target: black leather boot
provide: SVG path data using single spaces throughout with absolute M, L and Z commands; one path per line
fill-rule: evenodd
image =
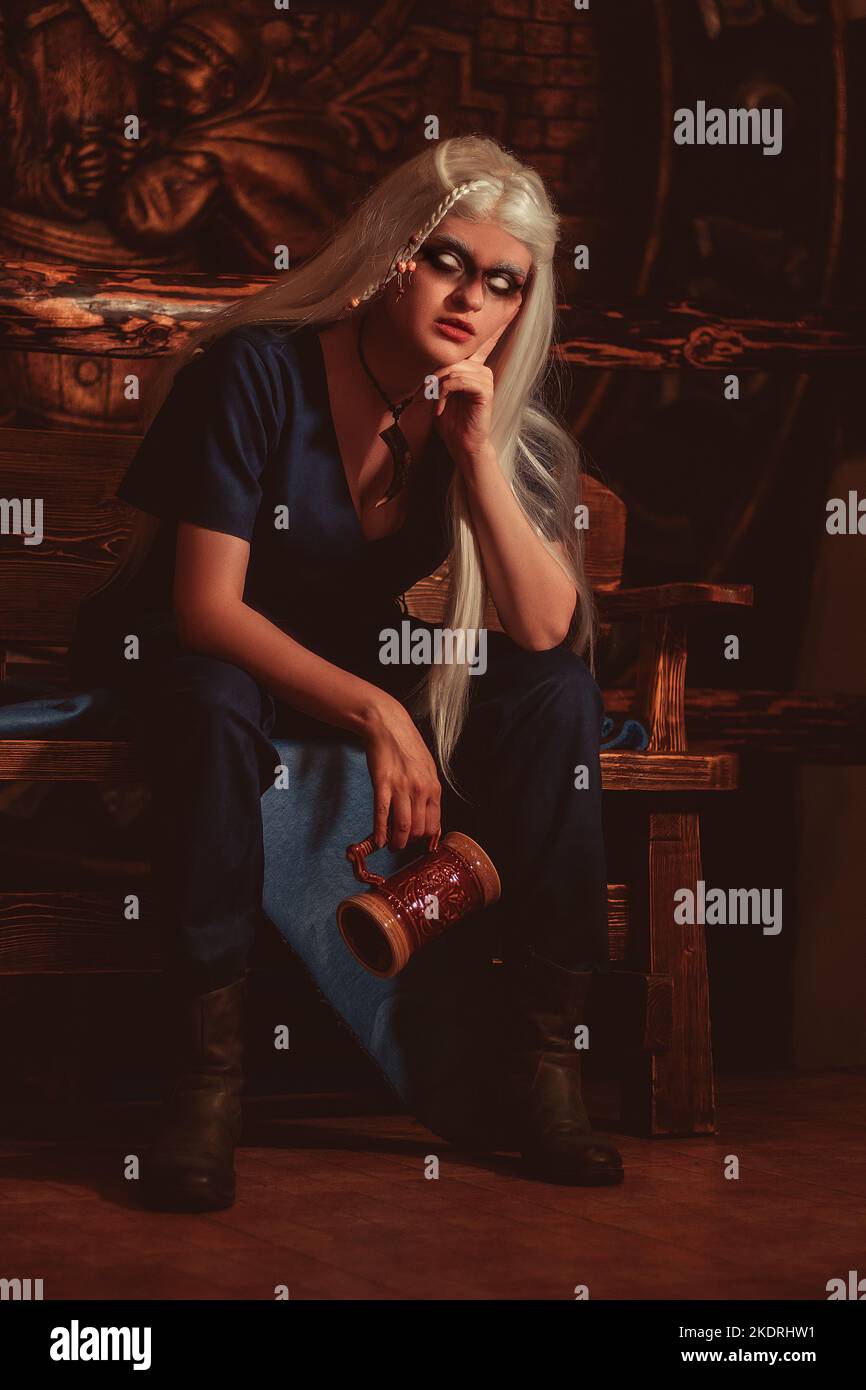
M 147 1206 L 167 1210 L 207 1211 L 230 1207 L 235 1199 L 234 1147 L 241 1135 L 243 1016 L 247 972 L 223 988 L 196 994 L 175 984 L 180 1042 L 180 1071 L 163 1112 L 160 1134 L 142 1162 L 142 1197 Z
M 586 1022 L 586 1008 L 593 973 L 568 970 L 525 946 L 504 963 L 514 1030 L 512 1061 L 509 1077 L 524 1169 L 531 1176 L 563 1184 L 600 1185 L 621 1182 L 624 1176 L 620 1152 L 592 1131 L 581 1091 L 581 1051 L 575 1047 L 575 1027 Z

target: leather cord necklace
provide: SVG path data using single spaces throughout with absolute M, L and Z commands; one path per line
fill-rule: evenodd
M 362 340 L 366 324 L 366 314 L 360 321 L 357 342 L 358 354 L 363 367 L 379 395 L 385 402 L 393 414 L 394 422 L 384 430 L 380 432 L 380 436 L 389 448 L 394 464 L 393 474 L 387 491 L 375 504 L 377 508 L 383 505 L 399 494 L 406 485 L 409 467 L 413 461 L 413 456 L 408 442 L 399 425 L 400 415 L 413 401 L 420 387 L 398 403 L 392 401 L 374 376 L 367 362 L 363 351 Z

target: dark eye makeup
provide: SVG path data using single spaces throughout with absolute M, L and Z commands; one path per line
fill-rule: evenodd
M 474 261 L 447 243 L 424 245 L 418 254 L 429 261 L 434 269 L 443 273 L 448 273 L 467 265 L 470 271 L 474 272 L 476 268 Z M 509 271 L 493 267 L 488 273 L 488 282 L 493 293 L 499 296 L 511 296 L 520 292 L 523 287 L 523 281 L 518 279 Z M 503 283 L 497 285 L 493 283 L 493 277 Z M 458 262 L 457 267 L 452 262 Z

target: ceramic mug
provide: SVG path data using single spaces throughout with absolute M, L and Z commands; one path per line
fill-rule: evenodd
M 364 859 L 375 849 L 373 836 L 348 847 L 345 855 L 352 861 L 356 878 L 370 886 L 369 891 L 345 898 L 337 907 L 337 923 L 345 944 L 362 966 L 379 978 L 391 978 L 400 972 L 417 950 L 476 910 L 496 901 L 501 896 L 501 881 L 492 860 L 474 840 L 459 831 L 450 831 L 440 841 L 438 832 L 429 838 L 428 851 L 387 878 L 367 870 Z

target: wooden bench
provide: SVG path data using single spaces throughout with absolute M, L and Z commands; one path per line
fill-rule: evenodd
M 632 882 L 609 884 L 610 953 L 615 968 L 599 989 L 594 1039 L 614 1057 L 622 1080 L 621 1120 L 630 1132 L 653 1135 L 715 1132 L 715 1107 L 705 943 L 702 926 L 678 926 L 673 919 L 674 890 L 694 886 L 701 877 L 699 799 L 703 794 L 737 789 L 737 754 L 688 750 L 684 714 L 688 619 L 713 604 L 748 605 L 753 600 L 750 587 L 679 583 L 632 591 L 620 589 L 626 529 L 625 504 L 591 477 L 584 496 L 589 506 L 588 568 L 603 622 L 634 620 L 641 624 L 639 676 L 632 707 L 651 735 L 647 752 L 603 751 L 601 759 L 605 792 L 633 795 L 638 829 Z M 6 677 L 5 649 L 51 648 L 62 657 L 80 597 L 100 582 L 122 547 L 134 511 L 115 499 L 114 492 L 137 445 L 137 438 L 111 434 L 0 428 L 0 464 L 6 497 L 44 499 L 44 538 L 39 546 L 24 546 L 21 536 L 0 536 L 0 675 Z M 0 979 L 73 974 L 159 972 L 159 962 L 139 934 L 118 931 L 116 909 L 100 891 L 43 891 L 34 883 L 32 892 L 0 892 Z M 0 740 L 0 780 L 39 782 L 146 782 L 146 774 L 131 743 L 87 738 L 47 739 Z M 434 622 L 443 620 L 448 581 L 448 564 L 406 594 L 409 611 Z M 488 604 L 487 625 L 502 630 L 492 603 Z

